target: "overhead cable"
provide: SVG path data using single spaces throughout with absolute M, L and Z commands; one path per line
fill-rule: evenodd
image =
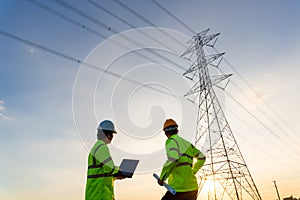
M 174 51 L 172 48 L 162 42 L 160 41 L 162 40 L 157 39 L 151 35 L 139 28 L 134 26 L 134 25 L 125 20 L 121 17 L 109 10 L 105 8 L 98 3 L 92 0 L 88 0 L 88 2 L 89 2 L 93 5 L 99 9 L 100 9 L 105 12 L 114 17 L 131 28 L 134 29 L 143 35 L 144 35 L 149 38 L 161 45 L 169 50 Z M 185 71 L 185 68 L 181 68 L 184 69 Z
M 137 85 L 139 85 L 160 93 L 186 101 L 188 100 L 186 98 L 180 97 L 151 86 L 147 85 L 136 80 L 124 77 L 116 73 L 88 63 L 76 58 L 57 51 L 43 46 L 20 37 L 2 30 L 0 28 L 0 34 L 6 37 L 25 44 L 47 52 L 52 54 L 66 59 L 71 61 L 94 69 L 110 75 L 127 81 Z
M 41 3 L 35 0 L 26 0 L 29 2 L 61 18 L 72 24 L 84 29 L 85 30 L 97 36 L 99 36 L 104 39 L 107 39 L 108 37 L 102 34 L 98 31 L 92 28 L 73 19 Z M 138 55 L 154 63 L 158 63 L 157 61 L 143 54 L 138 51 L 133 51 L 134 54 Z M 129 51 L 132 51 L 129 47 L 113 39 L 109 41 Z M 169 61 L 168 59 L 163 56 L 152 51 L 152 54 L 156 55 L 156 54 L 161 58 L 167 61 Z M 150 49 L 145 49 L 147 50 L 151 52 Z M 170 60 L 170 62 L 174 63 L 174 62 Z M 179 64 L 175 63 L 176 64 L 178 65 Z
M 167 13 L 169 15 L 174 18 L 174 19 L 188 30 L 194 34 L 194 35 L 197 34 L 193 29 L 186 24 L 172 13 L 165 7 L 160 4 L 160 3 L 155 0 L 149 0 L 151 1 L 157 6 Z
M 132 14 L 136 16 L 145 22 L 154 27 L 158 27 L 158 26 L 146 18 L 144 17 L 140 14 L 125 4 L 118 0 L 112 0 L 115 2 L 125 9 L 132 13 Z M 186 45 L 182 43 L 182 42 L 175 38 L 171 35 L 167 33 L 166 32 L 159 29 L 161 33 L 165 34 L 167 36 L 174 41 L 186 48 Z
M 246 84 L 253 92 L 256 96 L 260 98 L 267 107 L 276 115 L 278 119 L 294 133 L 296 134 L 296 131 L 290 127 L 286 121 L 266 102 L 258 93 L 249 83 L 233 66 L 234 65 L 230 64 L 228 60 L 223 57 L 223 59 L 226 63 Z M 170 16 L 187 29 L 194 34 L 196 33 L 192 28 L 187 25 L 181 20 L 172 13 L 170 11 L 155 0 L 151 0 L 153 3 L 163 10 Z M 293 140 L 289 134 L 282 128 L 268 115 L 267 115 L 265 111 L 258 107 L 259 110 L 278 128 L 286 135 L 296 143 L 297 143 L 298 146 L 300 146 L 297 140 Z M 242 94 L 246 96 L 242 89 L 241 89 L 235 84 L 231 80 L 231 84 L 235 86 Z M 221 53 L 213 46 L 212 47 L 217 53 Z
M 259 119 L 253 114 L 244 106 L 237 100 L 231 95 L 227 92 L 225 91 L 226 94 L 237 104 L 244 110 L 254 119 L 261 125 L 265 128 L 274 136 L 283 143 L 288 146 L 291 146 L 288 144 L 280 137 L 275 133 Z M 295 154 L 295 158 L 299 159 L 299 155 L 294 152 L 296 151 L 290 151 L 293 152 Z
M 228 60 L 224 58 L 225 59 L 223 59 L 226 63 L 241 79 L 252 91 L 258 98 L 262 100 L 262 101 L 277 117 L 282 123 L 294 133 L 297 134 L 295 130 L 291 128 L 289 124 L 271 107 L 259 94 L 250 84 L 235 68 Z M 214 46 L 213 48 L 218 54 L 219 52 Z M 277 128 L 278 126 L 279 125 L 272 120 L 272 123 L 276 124 Z M 281 127 L 280 129 L 285 132 Z M 269 117 L 268 117 L 269 119 L 271 118 Z
M 35 0 L 26 0 L 29 2 L 34 5 L 39 7 L 59 17 L 68 22 L 85 30 L 95 35 L 99 36 L 104 39 L 105 39 L 108 37 L 98 31 L 95 30 L 90 27 L 75 20 L 53 9 Z
M 121 33 L 121 32 L 114 28 L 108 25 L 102 21 L 91 16 L 83 11 L 68 3 L 62 0 L 51 0 L 58 4 L 86 19 L 106 30 L 113 33 L 113 34 L 117 34 Z M 146 49 L 152 54 L 164 60 L 165 60 L 181 69 L 185 70 L 185 68 L 184 68 L 170 59 L 156 52 L 149 48 L 148 48 L 134 40 L 123 34 L 121 34 L 121 37 L 125 38 L 128 41 L 136 45 L 137 45 L 138 48 L 142 48 Z
M 108 31 L 109 31 L 116 34 L 118 31 L 110 26 L 101 21 L 96 19 L 89 15 L 83 12 L 77 8 L 64 2 L 64 6 L 66 8 L 71 7 L 74 12 L 83 17 L 88 19 L 93 22 L 97 24 Z M 104 36 L 100 33 L 80 23 L 58 12 L 48 8 L 48 12 L 49 11 L 58 16 L 59 16 L 65 20 L 90 32 L 100 36 L 101 37 L 107 37 L 105 36 Z M 39 4 L 39 8 L 40 7 L 46 10 L 47 10 L 45 6 L 40 6 L 43 4 L 39 3 L 36 3 Z M 155 61 L 148 57 L 148 58 L 142 55 L 140 55 L 147 59 L 152 61 L 155 62 Z M 238 70 L 233 69 L 243 80 L 244 78 L 236 71 Z M 234 67 L 226 60 L 225 60 L 229 66 Z M 172 16 L 169 11 L 167 12 L 165 8 L 165 10 L 170 16 Z M 75 59 L 73 61 L 80 63 L 81 62 Z M 155 4 L 161 8 L 163 8 L 161 5 Z M 27 1 L 35 2 L 37 2 L 33 0 L 29 0 Z M 177 19 L 173 17 L 176 21 L 180 22 Z M 62 2 L 64 1 L 58 1 L 56 0 L 56 2 Z M 124 23 L 127 21 L 123 20 L 123 24 Z M 248 85 L 251 89 L 251 85 L 249 84 Z M 156 2 L 153 0 L 152 0 L 152 2 Z M 129 25 L 129 23 L 126 24 Z M 153 24 L 154 26 L 156 25 L 154 24 Z M 71 60 L 68 58 L 67 58 L 67 59 Z M 124 44 L 123 47 L 124 49 Z

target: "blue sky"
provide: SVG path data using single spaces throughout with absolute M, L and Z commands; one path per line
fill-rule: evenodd
M 21 199 L 83 199 L 85 183 L 87 151 L 95 140 L 95 130 L 99 121 L 106 118 L 114 120 L 120 130 L 111 147 L 113 156 L 117 165 L 121 158 L 130 156 L 139 158 L 143 161 L 138 169 L 138 173 L 133 179 L 116 182 L 116 191 L 117 199 L 159 199 L 165 190 L 155 183 L 151 175 L 152 171 L 159 172 L 164 159 L 163 147 L 165 138 L 160 130 L 165 117 L 173 116 L 180 124 L 180 132 L 183 136 L 192 140 L 194 136 L 196 111 L 194 106 L 188 103 L 135 85 L 55 55 L 0 35 L 0 154 L 1 158 L 0 177 L 0 198 L 10 200 Z M 277 199 L 272 181 L 276 179 L 281 197 L 293 195 L 300 198 L 299 141 L 299 86 L 300 16 L 299 12 L 300 2 L 295 0 L 283 1 L 177 1 L 165 0 L 160 3 L 197 32 L 210 28 L 210 33 L 221 33 L 216 46 L 219 51 L 226 52 L 225 58 L 251 86 L 251 89 L 229 65 L 223 62 L 221 66 L 223 71 L 234 74 L 226 90 L 231 95 L 262 121 L 268 128 L 264 127 L 250 116 L 228 96 L 221 96 L 226 115 L 259 191 L 264 199 Z M 154 65 L 125 51 L 111 43 L 112 40 L 121 41 L 131 49 L 141 48 L 142 54 L 144 47 L 153 47 L 159 49 L 161 54 L 170 58 L 184 68 L 189 66 L 177 56 L 184 48 L 150 28 L 148 24 L 136 17 L 112 1 L 99 1 L 101 5 L 136 27 L 141 28 L 173 48 L 174 52 L 168 52 L 161 45 L 140 36 L 136 37 L 137 32 L 91 4 L 83 1 L 67 1 L 114 28 L 142 43 L 142 47 L 137 47 L 117 36 L 106 40 L 72 24 L 24 0 L 0 0 L 0 30 L 13 34 L 35 43 L 103 68 L 107 68 L 118 74 L 172 93 L 178 96 L 183 95 L 190 85 L 181 75 L 183 70 L 156 57 L 161 66 Z M 160 27 L 165 28 L 184 43 L 194 35 L 149 1 L 124 1 L 124 3 Z M 114 35 L 95 24 L 69 11 L 52 1 L 38 1 L 84 25 L 91 28 L 108 37 Z M 253 94 L 252 87 L 261 97 Z

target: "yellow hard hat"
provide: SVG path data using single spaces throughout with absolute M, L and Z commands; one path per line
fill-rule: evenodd
M 164 124 L 163 129 L 164 131 L 177 129 L 178 126 L 176 122 L 172 119 L 167 119 Z

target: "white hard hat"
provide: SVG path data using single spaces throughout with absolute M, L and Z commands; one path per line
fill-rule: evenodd
M 112 131 L 113 133 L 117 133 L 115 129 L 115 127 L 112 121 L 108 120 L 105 120 L 99 123 L 98 129 Z

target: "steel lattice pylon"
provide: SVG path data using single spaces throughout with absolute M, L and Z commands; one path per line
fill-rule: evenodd
M 238 199 L 236 200 L 248 199 L 261 200 L 261 197 L 246 164 L 224 114 L 219 102 L 213 86 L 228 78 L 232 74 L 226 75 L 222 75 L 210 76 L 209 69 L 210 64 L 216 67 L 221 63 L 223 53 L 205 56 L 205 47 L 212 47 L 216 41 L 219 34 L 208 35 L 208 29 L 197 34 L 189 41 L 190 45 L 188 49 L 184 52 L 182 56 L 189 56 L 189 60 L 196 59 L 195 63 L 182 75 L 196 82 L 194 86 L 187 92 L 185 96 L 193 95 L 193 102 L 198 105 L 198 110 L 196 136 L 195 140 L 196 146 L 201 147 L 202 151 L 206 154 L 206 160 L 205 165 L 201 168 L 197 174 L 199 181 L 199 194 L 201 194 L 201 190 L 208 179 L 213 183 L 214 188 L 210 197 L 215 200 L 228 199 Z

